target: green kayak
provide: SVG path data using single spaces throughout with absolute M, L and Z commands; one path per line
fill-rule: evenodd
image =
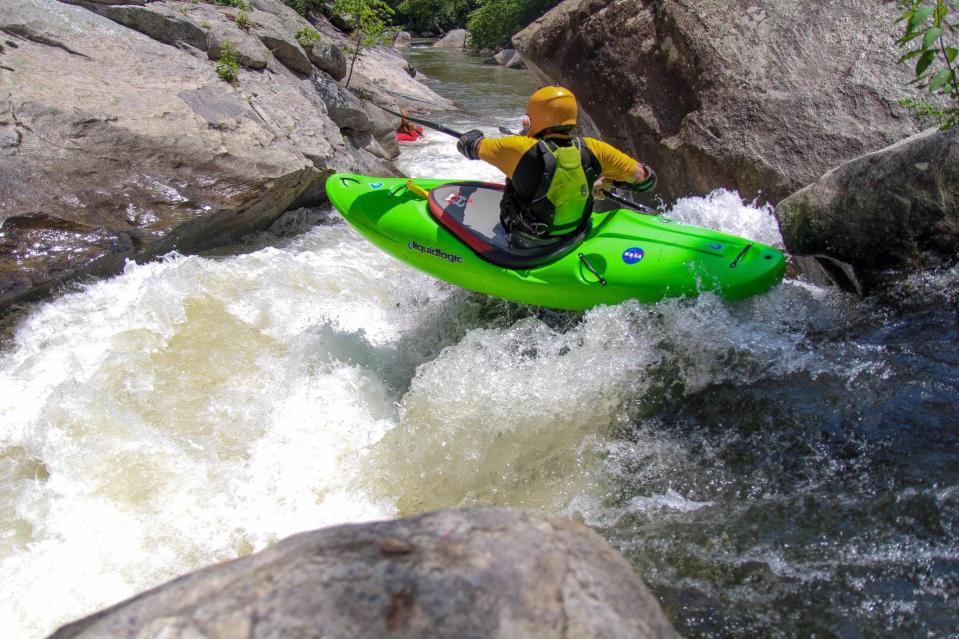
M 571 310 L 584 310 L 600 304 L 614 304 L 630 299 L 651 303 L 670 297 L 694 296 L 708 290 L 732 300 L 759 294 L 777 285 L 785 273 L 784 253 L 772 247 L 708 229 L 682 224 L 664 217 L 642 214 L 625 208 L 592 215 L 591 223 L 560 245 L 544 249 L 518 249 L 510 247 L 499 221 L 499 203 L 504 186 L 485 182 L 426 179 L 386 178 L 334 173 L 325 184 L 331 203 L 364 237 L 386 253 L 422 271 L 463 288 L 522 303 Z

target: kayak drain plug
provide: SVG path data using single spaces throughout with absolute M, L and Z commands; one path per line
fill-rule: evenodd
M 584 254 L 580 253 L 578 255 L 579 259 L 585 266 L 590 272 L 598 278 L 599 282 L 602 286 L 606 286 L 607 282 L 597 271 L 590 263 L 587 259 Z

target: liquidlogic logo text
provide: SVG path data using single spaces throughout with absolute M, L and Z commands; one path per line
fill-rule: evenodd
M 426 254 L 443 259 L 451 263 L 461 263 L 465 260 L 461 256 L 454 254 L 448 253 L 438 248 L 428 247 L 411 240 L 407 245 L 410 250 L 414 250 Z

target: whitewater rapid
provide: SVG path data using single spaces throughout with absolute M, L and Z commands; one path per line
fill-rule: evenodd
M 914 340 L 901 347 L 887 312 L 838 292 L 790 279 L 765 295 L 732 304 L 711 295 L 644 306 L 632 302 L 576 314 L 509 304 L 436 281 L 378 252 L 328 209 L 293 211 L 233 255 L 168 256 L 32 307 L 0 349 L 0 598 L 2 635 L 31 639 L 185 572 L 253 552 L 293 533 L 335 524 L 397 517 L 447 507 L 494 503 L 578 518 L 597 528 L 631 559 L 681 626 L 700 634 L 786 632 L 795 617 L 811 632 L 833 632 L 853 618 L 856 628 L 885 633 L 914 621 L 952 586 L 936 581 L 957 552 L 954 536 L 897 528 L 898 522 L 925 503 L 951 531 L 957 489 L 933 457 L 924 466 L 939 482 L 929 487 L 899 468 L 886 440 L 909 441 L 868 412 L 917 379 L 920 390 L 884 411 L 933 416 L 954 395 L 947 366 L 930 382 L 924 346 Z M 771 209 L 721 190 L 705 198 L 684 198 L 665 212 L 674 218 L 781 246 Z M 498 170 L 459 157 L 452 139 L 433 132 L 406 148 L 397 164 L 412 175 L 502 180 Z M 497 106 L 492 115 L 444 114 L 444 124 L 496 134 L 497 126 L 516 126 L 519 114 Z M 949 324 L 936 316 L 918 325 L 933 356 L 948 361 Z M 922 299 L 956 289 L 956 273 L 912 283 Z M 922 574 L 926 590 L 896 589 L 902 575 Z M 921 417 L 933 432 L 936 418 Z
M 387 518 L 434 508 L 479 503 L 517 504 L 548 512 L 565 512 L 594 499 L 603 435 L 617 423 L 623 398 L 641 392 L 645 371 L 659 357 L 641 326 L 649 312 L 634 305 L 594 310 L 583 318 L 557 313 L 558 327 L 545 322 L 532 310 L 477 296 L 431 279 L 377 252 L 328 210 L 283 219 L 261 249 L 230 257 L 169 256 L 149 264 L 128 263 L 122 274 L 37 306 L 20 324 L 0 357 L 1 463 L 8 480 L 0 493 L 0 573 L 0 625 L 16 637 L 39 637 L 61 624 L 190 570 L 256 550 L 295 532 L 340 523 Z M 770 211 L 745 205 L 735 195 L 721 192 L 710 199 L 688 200 L 673 211 L 678 217 L 775 242 Z M 412 174 L 503 179 L 495 169 L 461 159 L 452 140 L 432 135 L 405 152 L 400 164 Z M 699 313 L 727 315 L 718 300 L 703 300 Z M 666 304 L 655 313 L 688 316 Z M 777 361 L 788 342 L 771 348 Z M 768 304 L 790 294 L 773 293 Z M 766 330 L 760 323 L 740 330 Z

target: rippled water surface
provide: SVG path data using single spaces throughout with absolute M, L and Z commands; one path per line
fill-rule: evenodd
M 288 216 L 239 256 L 171 256 L 35 307 L 8 332 L 0 356 L 0 627 L 6 637 L 41 637 L 63 623 L 203 565 L 251 552 L 294 532 L 337 523 L 394 517 L 450 506 L 500 504 L 580 518 L 596 528 L 632 561 L 683 633 L 692 636 L 951 636 L 959 618 L 959 451 L 956 413 L 959 366 L 956 272 L 910 280 L 882 305 L 790 280 L 766 295 L 732 305 L 710 295 L 649 306 L 628 303 L 575 315 L 512 305 L 438 283 L 377 252 L 328 210 Z M 409 56 L 437 88 L 468 110 L 430 115 L 453 127 L 515 126 L 533 81 L 523 73 L 485 66 L 467 56 L 416 49 Z M 769 209 L 746 204 L 733 192 L 683 200 L 669 210 L 673 217 L 773 243 L 780 241 Z M 412 175 L 501 178 L 495 170 L 459 158 L 450 138 L 434 134 L 406 148 L 400 163 Z

